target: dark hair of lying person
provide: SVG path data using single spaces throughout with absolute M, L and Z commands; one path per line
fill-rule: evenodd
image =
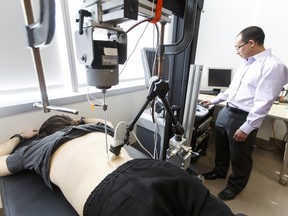
M 78 122 L 74 120 L 70 117 L 66 115 L 54 115 L 46 120 L 42 125 L 39 130 L 39 138 L 43 138 L 44 137 L 52 134 L 63 129 L 67 126 L 74 126 L 79 125 L 79 122 Z

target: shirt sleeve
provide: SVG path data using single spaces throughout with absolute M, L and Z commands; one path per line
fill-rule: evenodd
M 227 99 L 229 95 L 229 90 L 230 92 L 229 87 L 227 90 L 222 93 L 220 93 L 214 98 L 213 98 L 210 100 L 212 104 L 217 104 L 227 100 Z
M 21 159 L 17 153 L 14 153 L 10 155 L 6 158 L 6 164 L 9 171 L 14 174 L 19 172 L 23 170 L 23 166 L 22 165 Z
M 281 91 L 283 87 L 288 81 L 288 70 L 286 66 L 280 62 L 274 64 L 267 64 L 263 69 L 263 74 L 259 82 L 255 92 L 254 104 L 247 117 L 246 121 L 240 128 L 244 133 L 249 134 L 254 130 L 260 128 L 263 121 L 267 115 L 274 101 Z

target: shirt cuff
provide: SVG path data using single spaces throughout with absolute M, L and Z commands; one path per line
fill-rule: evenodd
M 249 123 L 245 122 L 240 128 L 240 130 L 244 132 L 244 133 L 248 135 L 249 134 L 255 129 L 256 128 L 254 128 L 247 124 Z
M 211 103 L 215 105 L 216 104 L 220 103 L 220 100 L 217 98 L 212 98 L 210 101 Z

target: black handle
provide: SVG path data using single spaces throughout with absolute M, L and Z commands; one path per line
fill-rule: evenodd
M 79 15 L 79 34 L 82 35 L 83 33 L 83 27 L 84 17 L 91 17 L 92 15 L 89 11 L 81 9 L 81 10 L 78 11 Z

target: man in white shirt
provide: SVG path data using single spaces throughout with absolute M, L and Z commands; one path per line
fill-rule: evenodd
M 238 34 L 235 40 L 235 48 L 238 55 L 244 59 L 244 63 L 240 67 L 236 73 L 229 87 L 224 93 L 220 93 L 215 99 L 202 101 L 205 104 L 216 104 L 225 101 L 227 102 L 226 106 L 219 112 L 215 125 L 215 144 L 216 148 L 215 167 L 213 171 L 203 174 L 204 178 L 212 180 L 218 178 L 226 178 L 231 160 L 232 173 L 229 177 L 227 187 L 217 195 L 223 200 L 231 200 L 244 189 L 248 182 L 252 168 L 253 162 L 252 157 L 253 145 L 259 128 L 270 109 L 274 101 L 281 91 L 284 85 L 288 83 L 288 69 L 281 61 L 271 54 L 271 50 L 264 47 L 264 43 L 265 35 L 262 29 L 256 26 L 252 26 L 244 29 Z

